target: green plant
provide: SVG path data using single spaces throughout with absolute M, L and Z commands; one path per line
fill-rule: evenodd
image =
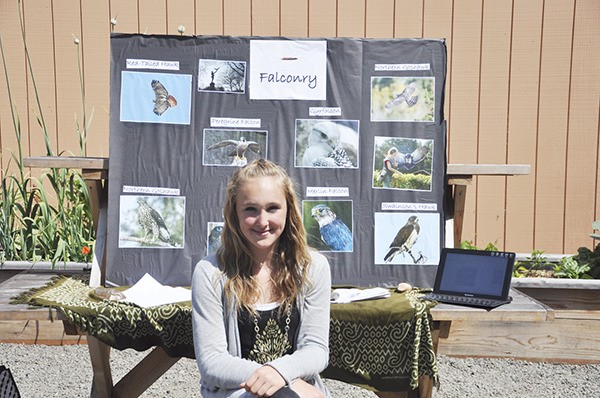
M 461 249 L 474 250 L 479 250 L 479 248 L 478 247 L 474 245 L 472 241 L 463 241 L 459 244 Z M 499 251 L 499 249 L 494 245 L 496 244 L 489 242 L 483 250 L 488 251 Z
M 578 250 L 578 254 L 573 257 L 579 264 L 589 264 L 590 270 L 586 272 L 591 278 L 596 279 L 600 279 L 600 244 L 598 244 L 593 251 L 586 247 L 580 247 Z
M 554 276 L 558 278 L 582 279 L 590 279 L 591 277 L 585 273 L 590 270 L 589 264 L 580 264 L 571 256 L 569 257 L 563 257 L 560 262 L 554 265 Z
M 543 255 L 544 251 L 538 250 L 533 250 L 530 255 L 523 261 L 515 261 L 513 272 L 513 277 L 552 277 L 554 273 L 553 264 L 549 262 L 547 257 Z
M 14 131 L 17 141 L 17 153 L 11 152 L 6 168 L 2 172 L 0 196 L 0 262 L 14 260 L 37 261 L 51 261 L 54 267 L 58 261 L 91 261 L 95 238 L 87 188 L 80 174 L 74 171 L 65 169 L 50 169 L 44 172 L 39 179 L 29 176 L 23 164 L 23 155 L 20 120 L 14 106 L 3 45 L 0 36 L 0 51 L 2 58 Z M 37 119 L 42 130 L 48 157 L 53 155 L 51 143 L 44 119 L 30 59 L 21 15 L 19 15 L 21 22 L 21 31 L 27 63 L 37 103 L 38 112 Z M 76 123 L 76 130 L 79 137 L 80 151 L 82 155 L 87 133 L 88 122 L 85 113 L 85 98 L 81 76 L 81 66 L 79 63 L 84 111 L 83 129 Z M 11 164 L 16 172 L 11 174 Z

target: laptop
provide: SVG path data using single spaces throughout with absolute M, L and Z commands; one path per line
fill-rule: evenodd
M 493 308 L 509 303 L 512 299 L 509 295 L 514 262 L 515 262 L 515 253 L 509 252 L 457 249 L 452 248 L 442 248 L 440 261 L 437 271 L 433 292 L 426 294 L 423 298 L 445 303 L 485 308 Z

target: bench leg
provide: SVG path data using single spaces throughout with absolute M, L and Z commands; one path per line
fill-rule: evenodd
M 87 337 L 88 349 L 90 354 L 90 358 L 93 371 L 93 380 L 90 398 L 111 398 L 113 385 L 110 363 L 110 352 L 111 348 L 96 338 L 88 334 Z

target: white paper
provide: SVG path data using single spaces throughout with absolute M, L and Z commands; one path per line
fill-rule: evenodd
M 124 291 L 125 298 L 123 301 L 135 304 L 143 308 L 147 308 L 161 305 L 186 301 L 191 301 L 191 290 L 181 287 L 174 287 L 162 285 L 150 275 L 147 272 L 139 281 L 130 288 Z
M 326 100 L 327 74 L 327 42 L 322 40 L 250 40 L 250 72 L 249 76 L 250 94 L 250 99 L 255 100 Z
M 378 288 L 361 289 L 353 288 L 339 288 L 332 291 L 331 299 L 331 303 L 347 303 L 355 301 L 367 300 L 369 299 L 386 298 L 390 297 L 390 291 L 385 288 Z

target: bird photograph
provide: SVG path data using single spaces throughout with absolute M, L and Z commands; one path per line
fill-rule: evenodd
M 375 136 L 374 141 L 373 172 L 373 188 L 384 188 L 380 176 L 383 171 L 384 165 L 384 160 L 390 160 L 390 165 L 394 171 L 390 183 L 389 189 L 397 189 L 427 191 L 431 191 L 433 163 L 433 149 L 434 141 L 429 139 L 420 139 L 397 137 L 387 137 Z M 390 148 L 396 148 L 397 150 L 391 157 L 389 154 Z
M 371 121 L 400 121 L 423 122 L 430 122 L 434 121 L 435 100 L 435 79 L 432 77 L 371 77 Z
M 328 251 L 353 252 L 353 237 L 351 229 L 352 225 L 352 201 L 306 201 L 303 203 L 304 209 L 304 221 L 305 227 L 309 236 L 309 245 L 310 245 L 322 251 Z
M 245 166 L 248 162 L 266 156 L 267 138 L 267 131 L 261 131 L 220 130 L 217 129 L 204 129 L 204 145 L 205 149 L 204 154 L 203 164 L 208 165 L 231 166 L 241 167 Z
M 208 231 L 207 244 L 207 254 L 215 253 L 221 244 L 221 234 L 223 230 L 224 222 L 209 222 L 207 230 Z
M 120 200 L 119 241 L 119 247 L 136 247 L 179 248 L 183 247 L 184 235 L 185 197 L 149 196 L 141 196 L 123 195 Z
M 191 117 L 191 105 L 192 75 L 184 74 L 156 73 L 123 71 L 121 75 L 121 87 L 119 120 L 123 122 L 135 122 L 190 125 Z
M 200 59 L 198 71 L 198 91 L 202 91 L 220 93 L 226 93 L 242 94 L 245 92 L 246 72 L 246 62 L 240 61 L 212 60 L 208 59 Z
M 171 107 L 177 106 L 177 100 L 171 95 L 160 81 L 156 80 L 152 80 L 151 85 L 154 92 L 155 97 L 153 101 L 154 105 L 153 112 L 158 116 L 160 116 Z
M 375 259 L 375 264 L 394 265 L 412 265 L 419 264 L 434 265 L 439 263 L 439 246 L 440 218 L 437 212 L 406 213 L 402 212 L 376 212 L 374 229 Z
M 296 119 L 296 167 L 335 168 L 358 168 L 359 128 L 358 120 L 340 120 L 333 121 L 305 119 Z

